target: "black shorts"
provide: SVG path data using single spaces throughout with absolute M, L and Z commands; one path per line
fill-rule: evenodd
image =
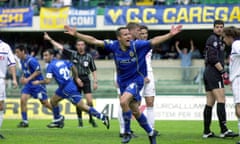
M 91 90 L 91 82 L 88 76 L 86 75 L 87 76 L 83 75 L 85 76 L 79 76 L 80 80 L 81 79 L 83 83 L 83 87 L 79 87 L 80 94 L 81 93 L 83 92 L 84 94 L 93 92 Z
M 206 66 L 203 77 L 205 88 L 206 91 L 212 91 L 214 89 L 224 88 L 224 86 L 223 79 L 221 75 L 215 68 L 207 67 Z

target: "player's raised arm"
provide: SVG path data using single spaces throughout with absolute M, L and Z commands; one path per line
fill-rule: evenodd
M 61 50 L 63 50 L 63 45 L 59 43 L 50 37 L 47 32 L 44 32 L 44 36 L 43 36 L 45 40 L 47 40 L 54 46 L 58 49 Z
M 104 47 L 104 42 L 103 40 L 99 40 L 92 36 L 87 35 L 77 32 L 76 28 L 73 28 L 67 25 L 64 26 L 65 31 L 64 33 L 74 36 L 86 42 L 86 43 L 102 47 Z
M 154 46 L 159 44 L 171 38 L 180 32 L 182 28 L 182 25 L 178 25 L 176 26 L 172 26 L 170 32 L 164 35 L 154 37 L 151 41 L 151 45 L 153 45 Z

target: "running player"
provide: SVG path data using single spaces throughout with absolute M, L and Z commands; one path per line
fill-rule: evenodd
M 231 82 L 234 99 L 236 116 L 237 116 L 238 120 L 238 131 L 240 136 L 240 30 L 239 30 L 235 27 L 225 27 L 223 31 L 224 43 L 225 41 L 226 45 L 233 47 L 232 48 L 230 56 L 229 72 L 230 82 Z M 240 141 L 236 143 L 239 144 L 240 144 Z
M 6 88 L 5 79 L 8 68 L 12 76 L 12 80 L 14 88 L 17 88 L 18 85 L 16 75 L 16 64 L 14 56 L 12 51 L 9 45 L 1 40 L 0 41 L 0 63 L 1 67 L 0 72 L 0 128 L 1 128 L 3 120 L 4 110 L 4 101 L 6 98 Z M 0 135 L 0 139 L 4 139 L 5 138 L 1 133 Z
M 84 95 L 86 98 L 87 104 L 92 107 L 93 107 L 92 93 L 91 86 L 91 81 L 89 76 L 91 72 L 92 73 L 93 81 L 93 89 L 96 90 L 98 86 L 97 79 L 97 69 L 93 58 L 90 54 L 86 52 L 86 45 L 84 41 L 78 40 L 77 39 L 76 44 L 75 46 L 77 50 L 78 51 L 74 51 L 67 48 L 64 48 L 63 45 L 54 40 L 45 32 L 44 35 L 44 39 L 49 41 L 54 47 L 62 51 L 62 55 L 63 53 L 64 57 L 72 61 L 77 68 L 78 70 L 78 75 L 82 82 L 82 86 L 80 88 L 79 86 L 79 91 L 84 93 Z M 78 117 L 78 121 L 79 127 L 83 127 L 82 112 L 77 106 L 76 109 Z M 95 121 L 91 115 L 89 115 L 89 122 L 93 127 L 97 127 L 97 125 Z
M 43 77 L 41 71 L 40 65 L 36 58 L 33 57 L 27 54 L 27 49 L 22 45 L 20 45 L 15 48 L 15 52 L 17 56 L 21 61 L 21 65 L 23 73 L 23 77 L 22 75 L 20 82 L 25 85 L 24 86 L 22 89 L 21 94 L 21 98 L 20 102 L 21 108 L 21 112 L 22 120 L 18 125 L 19 128 L 25 128 L 29 126 L 27 114 L 27 102 L 30 97 L 32 97 L 36 99 L 39 99 L 42 105 L 51 110 L 52 108 L 49 102 L 48 103 L 48 98 L 46 90 L 46 86 L 44 84 L 40 85 L 36 85 L 38 86 L 32 84 L 32 81 L 37 80 L 43 80 Z
M 227 128 L 226 122 L 225 97 L 224 87 L 223 80 L 222 76 L 225 74 L 224 65 L 224 49 L 225 45 L 222 39 L 222 34 L 224 26 L 224 22 L 221 20 L 215 20 L 214 23 L 213 34 L 210 35 L 206 43 L 205 54 L 205 69 L 203 78 L 204 78 L 205 89 L 206 91 L 206 96 L 207 102 L 205 106 L 203 116 L 204 114 L 204 125 L 203 138 L 208 138 L 215 137 L 215 133 L 210 130 L 210 128 L 212 117 L 212 108 L 214 105 L 216 101 L 217 103 L 217 114 L 219 122 L 220 129 L 221 131 L 220 136 L 221 138 L 228 137 L 235 137 L 239 135 L 237 134 L 236 134 L 231 130 Z
M 116 34 L 118 40 L 112 41 L 114 40 L 99 40 L 91 36 L 79 33 L 75 29 L 70 27 L 66 25 L 64 27 L 66 31 L 65 33 L 70 35 L 75 36 L 82 40 L 83 40 L 87 43 L 95 45 L 102 47 L 108 51 L 113 52 L 117 71 L 117 82 L 119 86 L 121 94 L 120 103 L 123 111 L 123 115 L 125 128 L 125 134 L 122 140 L 122 143 L 127 143 L 131 140 L 130 125 L 130 121 L 132 112 L 136 119 L 140 125 L 147 133 L 149 137 L 150 144 L 156 144 L 156 137 L 158 133 L 152 129 L 143 113 L 142 114 L 138 108 L 141 98 L 139 93 L 142 88 L 144 84 L 144 78 L 146 74 L 146 62 L 145 57 L 148 52 L 152 46 L 159 44 L 171 38 L 177 34 L 181 31 L 182 25 L 175 26 L 177 27 L 172 26 L 171 30 L 169 33 L 162 36 L 158 36 L 148 41 L 136 40 L 138 41 L 131 41 L 131 36 L 127 27 L 121 27 L 117 29 Z
M 78 88 L 76 84 L 81 85 L 81 81 L 78 75 L 77 69 L 71 62 L 67 61 L 54 59 L 54 52 L 52 49 L 48 49 L 44 51 L 43 55 L 44 61 L 49 64 L 48 65 L 46 74 L 46 78 L 43 80 L 37 80 L 33 82 L 34 85 L 45 84 L 49 84 L 53 78 L 55 79 L 59 87 L 58 88 L 55 92 L 55 94 L 51 99 L 50 101 L 52 105 L 53 109 L 53 114 L 54 118 L 53 122 L 48 125 L 46 125 L 50 128 L 63 128 L 64 124 L 64 117 L 60 115 L 58 103 L 62 100 L 64 99 L 68 99 L 70 101 L 79 108 L 103 121 L 103 124 L 109 129 L 110 125 L 108 116 L 102 114 L 97 111 L 92 107 L 90 107 L 84 103 L 81 99 L 82 99 L 82 96 L 78 90 Z M 71 76 L 71 72 L 72 70 L 73 77 Z M 74 76 L 74 81 L 73 79 Z

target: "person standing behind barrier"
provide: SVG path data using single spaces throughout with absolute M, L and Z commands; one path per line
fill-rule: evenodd
M 194 45 L 193 40 L 190 40 L 190 48 L 191 46 L 189 53 L 187 48 L 183 48 L 183 50 L 180 50 L 179 45 L 180 42 L 178 41 L 175 42 L 175 46 L 181 60 L 182 76 L 183 83 L 184 82 L 189 82 L 190 78 L 189 80 L 190 76 L 190 70 L 191 72 L 190 68 L 192 65 L 192 53 L 194 49 Z
M 146 109 L 147 119 L 148 121 L 153 129 L 154 129 L 155 122 L 154 113 L 154 99 L 156 95 L 155 86 L 155 82 L 153 73 L 153 69 L 151 65 L 152 50 L 151 50 L 147 53 L 146 57 L 147 71 L 147 76 L 146 76 L 144 81 L 145 81 L 142 93 L 142 95 L 145 99 L 147 110 Z M 143 40 L 148 40 L 148 27 L 146 26 L 140 26 L 140 39 Z
M 238 132 L 240 136 L 240 92 L 240 84 L 239 86 L 240 80 L 240 30 L 239 30 L 235 27 L 227 27 L 223 29 L 223 33 L 224 41 L 226 44 L 226 45 L 231 46 L 232 49 L 231 50 L 229 66 L 229 79 L 231 83 L 232 87 L 232 90 L 234 98 L 235 108 L 236 115 L 238 119 Z M 239 144 L 240 144 L 240 141 L 236 143 Z
M 62 53 L 64 57 L 71 60 L 77 68 L 78 71 L 78 75 L 82 82 L 83 86 L 81 87 L 79 87 L 79 91 L 84 93 L 85 96 L 87 101 L 88 106 L 94 107 L 93 106 L 92 94 L 91 87 L 91 82 L 89 76 L 90 73 L 92 73 L 93 81 L 93 88 L 95 91 L 98 87 L 97 77 L 97 73 L 96 71 L 97 69 L 93 58 L 90 54 L 86 53 L 86 46 L 85 42 L 81 40 L 77 40 L 76 43 L 77 52 L 63 47 L 64 46 L 54 40 L 46 33 L 44 33 L 44 39 L 47 40 L 57 48 L 57 49 L 62 50 Z M 78 117 L 78 126 L 83 128 L 82 112 L 77 106 L 76 109 Z M 89 122 L 93 127 L 97 127 L 97 125 L 95 121 L 92 116 L 93 115 L 89 115 Z
M 24 86 L 21 91 L 21 100 L 20 98 L 21 112 L 22 120 L 18 125 L 17 127 L 21 128 L 25 128 L 29 126 L 27 112 L 27 102 L 30 97 L 32 97 L 36 99 L 39 99 L 42 105 L 51 110 L 52 109 L 51 105 L 48 101 L 48 99 L 46 87 L 44 84 L 40 85 L 33 85 L 32 82 L 34 80 L 43 80 L 43 77 L 41 72 L 41 68 L 39 63 L 36 58 L 35 58 L 31 56 L 27 53 L 27 48 L 22 45 L 20 45 L 15 48 L 15 52 L 17 56 L 21 61 L 22 72 L 23 74 L 20 80 L 21 83 L 25 85 Z
M 1 128 L 3 120 L 4 110 L 4 102 L 6 98 L 6 89 L 5 78 L 7 73 L 8 67 L 12 77 L 12 83 L 15 89 L 18 85 L 16 75 L 16 63 L 13 52 L 12 51 L 9 45 L 1 40 L 0 41 L 0 63 L 1 67 L 0 74 L 0 128 Z M 0 135 L 0 139 L 4 139 L 5 138 L 1 133 Z
M 228 129 L 226 124 L 227 120 L 226 118 L 225 101 L 225 94 L 223 80 L 222 76 L 226 74 L 224 68 L 224 51 L 225 45 L 222 39 L 222 34 L 224 26 L 224 22 L 221 20 L 215 20 L 213 26 L 214 26 L 213 30 L 213 34 L 211 34 L 208 38 L 206 42 L 205 55 L 205 68 L 203 77 L 206 93 L 206 97 L 207 101 L 204 110 L 203 115 L 204 121 L 203 119 L 204 125 L 203 138 L 208 138 L 215 137 L 215 133 L 210 130 L 210 128 L 212 117 L 212 108 L 214 105 L 216 101 L 217 103 L 217 114 L 219 122 L 220 130 L 220 136 L 221 138 L 230 137 L 235 137 L 239 135 L 235 133 L 232 130 Z

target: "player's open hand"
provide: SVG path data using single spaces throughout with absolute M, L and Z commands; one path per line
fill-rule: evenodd
M 181 23 L 180 25 L 174 26 L 172 26 L 170 32 L 172 36 L 173 36 L 179 33 L 180 32 L 181 32 L 182 27 Z
M 45 33 L 44 31 L 44 36 L 43 36 L 45 40 L 51 40 L 51 38 L 46 31 Z
M 146 83 L 146 84 L 150 82 L 150 79 L 147 77 L 144 78 L 144 83 Z
M 26 78 L 22 77 L 20 80 L 20 81 L 22 84 L 26 84 L 30 81 Z
M 75 35 L 77 31 L 76 28 L 73 28 L 68 25 L 64 25 L 64 28 L 65 32 L 64 33 L 74 36 Z

